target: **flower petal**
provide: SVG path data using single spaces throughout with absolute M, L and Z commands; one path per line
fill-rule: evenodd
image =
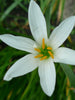
M 48 60 L 50 61 L 44 62 L 41 66 L 40 64 L 39 69 L 40 83 L 42 88 L 45 93 L 49 96 L 51 96 L 53 93 L 55 88 L 56 78 L 56 73 L 54 64 L 52 60 Z
M 70 49 L 63 47 L 58 48 L 55 52 L 54 57 L 54 59 L 55 63 L 56 62 L 68 64 L 75 65 L 75 50 Z
M 8 34 L 3 34 L 5 35 L 0 35 L 0 39 L 8 45 L 17 49 L 29 52 L 32 52 L 33 54 L 34 50 L 34 45 L 36 45 L 35 41 L 31 40 L 31 39 L 19 36 L 15 36 Z
M 16 63 L 11 66 L 11 67 L 7 72 L 4 77 L 4 80 L 8 81 L 15 77 L 21 76 L 26 74 L 32 71 L 36 68 L 37 68 L 38 64 L 38 62 L 34 57 L 34 55 L 30 54 L 26 56 L 21 58 L 22 59 L 19 59 Z
M 55 49 L 59 47 L 59 46 L 63 44 L 63 43 L 67 38 L 70 34 L 75 24 L 75 16 L 72 16 L 68 18 L 63 21 L 59 26 L 54 29 L 49 39 L 51 44 Z
M 43 38 L 45 38 L 46 41 L 47 39 L 47 35 L 46 22 L 44 17 L 39 6 L 34 2 L 36 1 L 31 0 L 29 7 L 28 15 L 30 28 L 33 36 L 35 40 L 39 43 L 41 43 Z

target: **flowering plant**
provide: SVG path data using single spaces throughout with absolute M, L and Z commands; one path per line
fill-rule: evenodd
M 19 36 L 15 36 L 8 34 L 0 35 L 0 39 L 8 45 L 17 49 L 29 52 L 30 54 L 27 55 L 18 60 L 15 64 L 13 64 L 9 70 L 6 73 L 4 77 L 4 80 L 8 81 L 15 77 L 21 76 L 26 74 L 32 71 L 36 68 L 38 67 L 38 71 L 40 79 L 40 83 L 43 90 L 48 96 L 51 96 L 53 93 L 55 88 L 56 78 L 56 74 L 54 62 L 56 63 L 56 62 L 68 64 L 75 65 L 75 51 L 68 48 L 62 47 L 60 47 L 67 38 L 71 32 L 75 24 L 75 16 L 72 16 L 66 19 L 58 26 L 54 29 L 49 38 L 48 38 L 47 34 L 46 23 L 45 19 L 41 11 L 39 6 L 36 4 L 34 0 L 31 0 L 30 3 L 28 13 L 29 24 L 30 26 L 31 32 L 35 40 L 35 41 L 28 38 L 23 37 Z

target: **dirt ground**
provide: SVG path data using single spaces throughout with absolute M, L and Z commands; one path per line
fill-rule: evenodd
M 70 16 L 75 15 L 75 0 L 65 0 L 65 4 L 63 16 L 64 19 Z

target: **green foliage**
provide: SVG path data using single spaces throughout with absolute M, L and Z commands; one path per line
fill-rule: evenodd
M 64 64 L 60 64 L 67 77 L 68 77 L 71 83 L 71 86 L 75 88 L 75 76 L 72 70 L 68 65 Z
M 68 65 L 58 64 L 56 64 L 56 71 L 57 75 L 56 88 L 53 95 L 50 97 L 46 96 L 42 90 L 40 84 L 40 80 L 38 74 L 38 69 L 37 69 L 30 73 L 26 75 L 16 78 L 15 78 L 8 82 L 4 81 L 3 78 L 6 72 L 11 66 L 14 63 L 19 59 L 24 56 L 28 54 L 27 52 L 17 50 L 8 46 L 2 42 L 0 40 L 0 100 L 68 100 L 69 96 L 72 98 L 69 100 L 75 100 L 74 90 L 70 90 L 71 86 L 75 88 L 75 76 L 73 72 L 71 67 L 68 67 Z M 28 12 L 29 0 L 0 0 L 0 34 L 7 34 L 9 33 L 15 35 L 23 36 L 27 37 L 32 38 L 28 24 Z M 65 0 L 36 0 L 36 1 L 40 6 L 46 18 L 47 27 L 48 35 L 49 36 L 51 32 L 60 21 L 63 17 L 63 13 Z M 63 45 L 67 45 L 69 46 L 71 45 L 71 48 L 75 49 L 75 44 L 70 44 L 69 42 L 68 42 Z M 60 1 L 62 1 L 61 6 L 61 15 L 60 19 L 59 16 L 56 14 L 60 13 L 59 7 L 60 5 Z M 67 77 L 69 78 L 71 84 L 67 89 Z M 74 36 L 75 32 L 75 30 L 72 31 L 72 36 Z M 69 91 L 68 95 L 67 96 L 66 92 Z M 58 21 L 57 23 L 57 19 L 59 19 Z

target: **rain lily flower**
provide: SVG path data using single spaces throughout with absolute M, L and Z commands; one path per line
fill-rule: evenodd
M 7 72 L 4 77 L 4 80 L 8 81 L 15 77 L 21 76 L 26 74 L 32 71 L 38 67 L 38 71 L 40 79 L 40 83 L 43 90 L 48 96 L 51 96 L 53 93 L 55 88 L 56 78 L 56 74 L 54 62 L 56 62 L 68 64 L 75 65 L 75 51 L 68 48 L 62 47 L 60 47 L 67 38 L 71 32 L 74 26 L 75 22 L 75 16 L 72 16 L 66 19 L 58 26 L 54 29 L 49 38 L 47 36 L 46 22 L 44 17 L 41 11 L 39 6 L 37 5 L 35 1 L 31 0 L 30 3 L 28 13 L 29 23 L 31 31 L 31 32 L 35 40 L 35 41 L 28 38 L 23 37 L 19 36 L 15 36 L 8 34 L 0 35 L 0 39 L 8 45 L 17 49 L 29 52 L 30 54 L 27 55 L 18 60 L 15 64 L 13 64 L 9 70 Z

